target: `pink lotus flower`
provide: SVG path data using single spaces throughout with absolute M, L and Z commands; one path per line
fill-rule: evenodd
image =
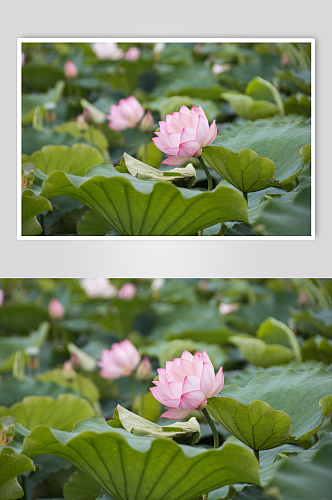
M 108 43 L 98 42 L 100 43 L 96 43 L 92 44 L 92 49 L 95 53 L 98 59 L 101 60 L 118 60 L 122 58 L 123 56 L 123 51 L 118 47 L 117 43 L 111 42 L 112 43 Z
M 160 416 L 171 419 L 177 419 L 185 417 L 192 411 L 196 409 L 202 410 L 206 407 L 208 398 L 212 397 L 218 393 L 222 389 L 224 382 L 223 369 L 221 367 L 216 375 L 212 364 L 206 352 L 200 353 L 196 352 L 194 356 L 187 351 L 183 351 L 181 358 L 176 358 L 172 361 L 166 361 L 166 369 L 158 369 L 159 381 L 152 381 L 157 386 L 150 388 L 153 395 L 158 401 L 166 406 L 167 411 Z
M 110 282 L 107 278 L 84 278 L 81 282 L 81 286 L 89 298 L 111 298 L 117 296 L 117 289 Z
M 64 317 L 65 313 L 65 309 L 63 305 L 60 301 L 55 298 L 54 298 L 50 300 L 48 307 L 49 316 L 53 319 L 61 319 Z
M 144 109 L 134 96 L 131 96 L 126 99 L 120 99 L 119 104 L 110 106 L 110 114 L 106 117 L 110 120 L 109 127 L 113 130 L 124 130 L 130 128 L 134 128 L 139 122 L 142 118 L 144 114 Z
M 141 381 L 145 381 L 150 379 L 151 378 L 152 370 L 151 364 L 148 357 L 146 356 L 145 356 L 139 365 L 136 372 L 136 378 Z
M 129 50 L 125 53 L 124 58 L 124 59 L 132 61 L 135 61 L 139 59 L 141 54 L 141 52 L 139 48 L 134 46 L 132 47 L 130 47 Z
M 212 143 L 216 137 L 217 133 L 216 121 L 214 120 L 210 127 L 206 116 L 201 106 L 197 108 L 193 106 L 190 111 L 186 106 L 182 106 L 179 112 L 175 112 L 171 115 L 166 115 L 166 121 L 159 121 L 160 132 L 154 132 L 158 137 L 152 138 L 157 148 L 158 148 L 168 156 L 162 163 L 175 166 L 182 164 L 192 156 L 197 157 L 201 155 L 203 147 Z
M 67 60 L 64 65 L 64 73 L 65 77 L 70 79 L 75 78 L 78 74 L 78 69 L 74 62 Z
M 101 366 L 100 375 L 106 379 L 114 379 L 130 376 L 139 363 L 141 358 L 141 355 L 130 341 L 127 339 L 119 343 L 113 343 L 111 350 L 102 350 L 101 357 L 101 361 L 97 363 L 100 368 Z
M 136 286 L 130 283 L 125 283 L 122 287 L 118 292 L 118 297 L 122 299 L 131 299 L 136 296 L 137 291 Z

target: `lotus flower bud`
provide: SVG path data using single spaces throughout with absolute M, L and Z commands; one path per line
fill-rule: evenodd
M 21 66 L 25 65 L 26 60 L 25 59 L 25 55 L 22 51 L 21 56 Z
M 101 361 L 96 364 L 101 368 L 100 373 L 101 377 L 107 379 L 117 379 L 117 378 L 130 376 L 136 368 L 140 361 L 141 355 L 131 342 L 127 339 L 119 343 L 113 343 L 111 350 L 102 350 L 101 357 Z
M 205 350 L 203 353 L 196 352 L 194 356 L 187 351 L 183 351 L 181 358 L 176 358 L 171 361 L 166 361 L 166 369 L 158 369 L 159 381 L 153 381 L 156 387 L 149 388 L 153 395 L 159 402 L 166 406 L 167 411 L 160 416 L 171 419 L 185 418 L 192 411 L 196 409 L 201 410 L 205 408 L 207 404 L 207 399 L 214 396 L 219 393 L 224 384 L 223 368 L 221 367 L 216 375 L 214 368 Z
M 158 294 L 159 290 L 165 285 L 166 280 L 163 278 L 157 278 L 153 280 L 151 286 L 152 294 Z
M 88 129 L 87 128 L 88 126 L 86 122 L 83 114 L 79 114 L 76 119 L 76 123 L 78 127 L 78 129 L 82 132 L 83 132 Z
M 73 366 L 70 360 L 68 360 L 64 362 L 63 367 L 63 371 L 66 379 L 69 380 L 73 379 L 75 375 L 75 371 L 73 368 Z
M 282 64 L 284 67 L 288 67 L 291 63 L 291 59 L 289 55 L 288 54 L 284 54 L 282 58 Z
M 110 121 L 108 126 L 113 130 L 124 130 L 130 128 L 134 128 L 139 123 L 142 118 L 144 114 L 144 109 L 134 96 L 131 96 L 126 99 L 120 99 L 118 105 L 110 105 L 110 115 L 107 115 L 107 117 Z
M 130 283 L 125 283 L 122 288 L 118 291 L 118 297 L 122 299 L 131 299 L 136 296 L 137 291 L 136 286 Z
M 84 278 L 81 282 L 81 286 L 89 298 L 111 298 L 117 296 L 117 289 L 110 282 L 107 278 Z
M 221 303 L 219 306 L 219 311 L 221 315 L 226 315 L 237 310 L 238 308 L 239 307 L 235 304 Z
M 153 130 L 154 128 L 154 121 L 152 113 L 149 110 L 144 116 L 141 122 L 140 127 L 143 132 L 148 132 Z
M 54 298 L 49 302 L 48 310 L 49 314 L 49 316 L 53 319 L 61 319 L 64 317 L 65 313 L 65 309 L 62 303 L 58 300 Z
M 148 357 L 145 356 L 139 365 L 136 372 L 136 376 L 138 380 L 142 381 L 146 381 L 151 379 L 152 369 L 151 364 Z
M 67 60 L 64 65 L 64 74 L 66 78 L 71 79 L 76 78 L 78 74 L 78 69 L 74 62 Z
M 162 42 L 158 42 L 160 43 L 156 43 L 153 50 L 155 56 L 160 54 L 165 48 L 166 46 L 166 44 Z
M 123 51 L 118 47 L 117 43 L 112 42 L 110 43 L 104 43 L 100 42 L 102 43 L 95 43 L 92 45 L 92 49 L 95 53 L 98 59 L 101 60 L 118 60 L 122 58 L 123 56 Z
M 141 54 L 141 52 L 139 48 L 134 46 L 132 47 L 130 47 L 129 50 L 125 53 L 124 58 L 124 59 L 132 61 L 135 61 L 139 59 Z
M 92 117 L 91 113 L 88 108 L 84 108 L 83 111 L 83 115 L 85 119 L 85 120 L 89 121 L 93 118 Z
M 213 63 L 212 70 L 213 74 L 217 75 L 222 73 L 228 70 L 229 69 L 228 66 L 224 65 L 222 65 L 215 63 L 214 65 Z
M 299 296 L 298 298 L 298 302 L 300 306 L 304 307 L 305 306 L 309 303 L 309 298 L 308 294 L 304 291 L 302 291 Z
M 5 300 L 4 292 L 1 288 L 0 290 L 0 306 L 4 304 Z
M 193 106 L 190 111 L 186 106 L 182 106 L 179 112 L 175 112 L 171 115 L 166 115 L 166 121 L 159 121 L 160 131 L 154 133 L 158 136 L 151 139 L 157 147 L 169 157 L 161 163 L 176 166 L 181 165 L 191 157 L 197 157 L 201 155 L 202 151 L 202 147 L 209 145 L 215 140 L 217 133 L 216 120 L 214 120 L 210 127 L 206 116 L 201 106 L 197 108 Z

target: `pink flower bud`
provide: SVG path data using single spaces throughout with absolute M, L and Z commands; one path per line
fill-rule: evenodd
M 134 96 L 131 96 L 126 99 L 120 99 L 118 105 L 110 105 L 110 114 L 106 117 L 110 120 L 109 127 L 113 130 L 124 130 L 129 128 L 133 128 L 139 123 L 142 118 L 144 114 L 144 109 Z
M 101 60 L 118 60 L 122 58 L 123 56 L 123 51 L 118 47 L 117 43 L 112 42 L 110 43 L 106 43 L 100 42 L 102 43 L 95 43 L 92 45 L 92 49 L 95 53 L 98 59 Z
M 238 308 L 239 307 L 235 304 L 221 303 L 219 306 L 219 311 L 221 315 L 226 315 L 237 310 Z
M 152 113 L 149 110 L 144 116 L 141 122 L 140 127 L 143 132 L 148 132 L 153 130 L 154 128 L 154 121 Z
M 307 293 L 304 291 L 302 291 L 299 296 L 298 298 L 298 302 L 301 307 L 302 305 L 302 307 L 307 305 L 309 301 L 309 297 Z
M 21 66 L 25 65 L 26 60 L 25 59 L 25 55 L 22 51 L 21 56 Z
M 65 313 L 65 309 L 63 305 L 60 301 L 55 298 L 54 298 L 50 300 L 48 307 L 49 316 L 53 319 L 61 319 L 64 317 Z
M 282 58 L 282 64 L 284 67 L 288 67 L 290 65 L 291 61 L 291 59 L 289 55 L 288 54 L 284 54 Z
M 68 360 L 64 362 L 63 367 L 63 371 L 66 378 L 67 379 L 71 379 L 74 377 L 75 373 L 73 366 L 70 360 Z
M 148 358 L 148 357 L 145 356 L 139 365 L 136 372 L 136 376 L 138 380 L 142 381 L 146 381 L 151 379 L 152 369 L 151 364 Z
M 171 115 L 166 115 L 166 121 L 159 121 L 160 131 L 154 133 L 158 136 L 151 139 L 157 147 L 169 157 L 161 163 L 176 166 L 182 164 L 191 157 L 197 157 L 201 155 L 202 151 L 202 147 L 209 145 L 215 140 L 217 133 L 216 121 L 215 119 L 210 127 L 206 116 L 201 106 L 196 109 L 194 105 L 190 111 L 186 106 L 182 106 L 179 112 L 175 112 Z
M 124 57 L 126 60 L 135 61 L 139 59 L 141 54 L 141 53 L 140 49 L 134 46 L 132 47 L 130 47 L 128 51 L 125 53 Z
M 216 375 L 214 368 L 206 352 L 200 353 L 196 352 L 194 356 L 187 351 L 183 351 L 181 358 L 176 358 L 171 361 L 166 361 L 166 369 L 158 369 L 159 381 L 153 381 L 156 387 L 149 388 L 153 395 L 159 402 L 166 406 L 167 411 L 160 416 L 171 419 L 180 419 L 185 417 L 192 411 L 196 409 L 202 410 L 206 407 L 208 398 L 212 397 L 219 393 L 224 384 L 223 368 L 221 367 Z
M 69 79 L 76 78 L 78 74 L 78 69 L 74 62 L 67 60 L 64 65 L 64 73 L 65 77 Z
M 1 288 L 0 290 L 0 306 L 4 304 L 5 300 L 4 292 Z
M 111 298 L 117 296 L 117 289 L 110 282 L 107 278 L 84 278 L 81 282 L 81 286 L 89 298 Z
M 81 363 L 79 358 L 76 354 L 72 353 L 69 360 L 73 367 L 75 368 L 79 368 L 81 367 Z
M 102 350 L 101 357 L 101 361 L 97 363 L 100 368 L 101 366 L 100 375 L 106 379 L 116 379 L 122 377 L 126 377 L 132 374 L 132 373 L 136 368 L 140 361 L 141 355 L 131 342 L 127 339 L 119 343 L 113 343 L 111 350 Z
M 125 283 L 122 288 L 118 291 L 118 297 L 122 299 L 131 299 L 136 296 L 137 291 L 136 286 L 130 283 Z
M 229 69 L 228 66 L 224 65 L 222 65 L 215 63 L 212 67 L 212 72 L 216 75 L 220 74 L 228 70 Z
M 76 123 L 78 127 L 79 130 L 83 132 L 84 131 L 87 129 L 87 124 L 86 122 L 83 114 L 79 114 L 76 119 Z
M 84 108 L 83 111 L 83 115 L 86 121 L 87 120 L 91 120 L 92 118 L 91 113 L 88 108 Z

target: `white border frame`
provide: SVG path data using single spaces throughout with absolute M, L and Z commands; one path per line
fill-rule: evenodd
M 70 240 L 79 241 L 142 240 L 159 240 L 164 241 L 168 240 L 221 241 L 245 241 L 252 240 L 256 241 L 277 240 L 315 240 L 315 125 L 315 38 L 309 38 L 188 38 L 143 38 L 139 37 L 129 38 L 125 37 L 103 38 L 17 38 L 17 45 L 17 240 L 49 241 Z M 171 43 L 185 42 L 190 43 L 291 43 L 295 42 L 302 43 L 311 43 L 311 125 L 312 148 L 311 161 L 311 236 L 229 236 L 225 237 L 207 236 L 200 238 L 193 236 L 79 236 L 22 236 L 21 231 L 21 157 L 22 153 L 21 122 L 21 90 L 22 86 L 21 53 L 22 43 L 84 43 L 107 42 L 130 43 L 156 43 L 160 42 Z

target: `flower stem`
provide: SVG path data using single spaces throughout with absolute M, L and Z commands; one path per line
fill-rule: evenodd
M 130 379 L 131 389 L 131 411 L 133 411 L 134 404 L 135 400 L 136 393 L 135 388 L 135 381 L 133 375 L 130 375 Z
M 205 407 L 202 411 L 206 419 L 209 424 L 213 434 L 214 440 L 214 448 L 218 448 L 219 446 L 219 436 L 215 426 L 212 419 L 209 414 L 206 408 Z
M 259 461 L 259 450 L 254 450 L 254 453 L 258 461 Z
M 206 175 L 208 182 L 208 191 L 212 191 L 213 187 L 213 183 L 212 178 L 210 174 L 209 170 L 204 161 L 202 157 L 203 156 L 198 156 L 198 159 Z
M 208 498 L 208 493 L 207 493 L 203 495 L 202 500 L 207 500 Z
M 148 155 L 148 132 L 145 132 L 144 135 L 144 163 L 147 163 Z
M 138 156 L 139 148 L 140 144 L 139 133 L 138 127 L 135 128 L 136 145 L 136 157 Z
M 145 387 L 145 383 L 143 380 L 141 383 L 141 399 L 140 403 L 141 403 L 140 413 L 143 418 L 144 416 L 144 405 Z

